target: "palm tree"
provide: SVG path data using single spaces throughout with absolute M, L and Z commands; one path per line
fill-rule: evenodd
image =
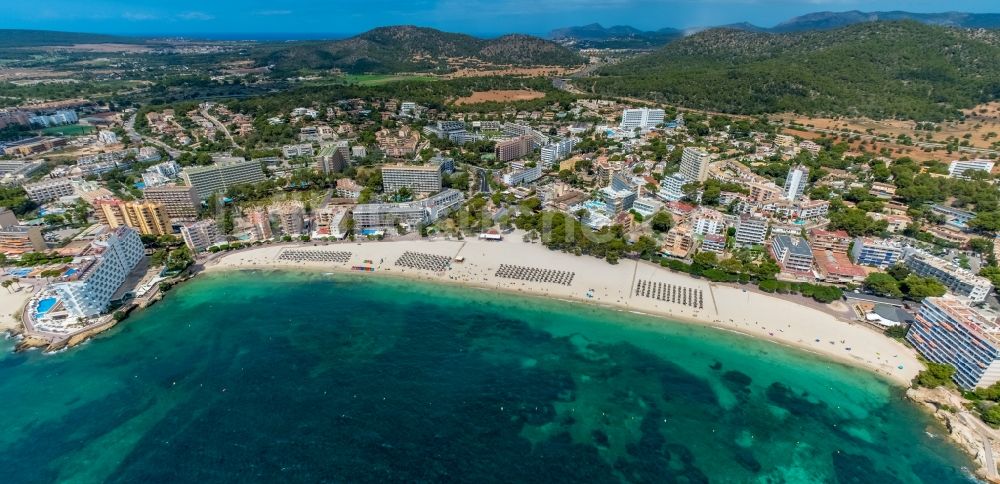
M 17 284 L 17 288 L 20 289 L 21 287 L 19 283 L 19 278 L 15 277 L 11 279 L 16 286 Z
M 11 293 L 10 286 L 14 283 L 10 280 L 4 280 L 0 285 L 1 286 L 8 290 L 8 293 Z

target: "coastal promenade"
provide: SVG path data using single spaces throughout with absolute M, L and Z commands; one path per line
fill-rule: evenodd
M 794 347 L 876 372 L 901 385 L 907 385 L 922 367 L 913 351 L 868 327 L 835 317 L 832 313 L 792 301 L 725 284 L 713 284 L 642 261 L 624 259 L 614 266 L 600 259 L 552 251 L 539 244 L 523 242 L 516 233 L 500 243 L 472 239 L 395 241 L 322 244 L 273 245 L 231 253 L 206 261 L 206 271 L 241 269 L 293 269 L 364 273 L 351 267 L 365 267 L 375 274 L 386 274 L 559 299 L 592 303 L 626 311 L 663 317 L 684 322 L 707 325 Z M 452 261 L 445 271 L 396 264 L 406 253 L 445 257 Z M 302 251 L 350 253 L 333 261 L 326 257 L 302 257 Z M 294 257 L 284 253 L 292 249 Z

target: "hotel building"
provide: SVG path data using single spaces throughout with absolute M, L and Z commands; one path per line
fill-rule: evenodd
M 526 156 L 531 153 L 533 144 L 533 139 L 531 135 L 522 135 L 509 139 L 496 142 L 495 151 L 496 160 L 502 162 L 506 162 Z
M 200 203 L 196 189 L 190 186 L 166 186 L 147 188 L 143 190 L 144 197 L 147 202 L 152 202 L 162 204 L 165 210 L 167 215 L 170 219 L 182 221 L 192 221 L 197 219 Z
M 801 165 L 790 170 L 786 178 L 783 190 L 783 194 L 785 199 L 790 201 L 794 201 L 803 195 L 809 176 L 809 169 Z
M 65 278 L 65 282 L 56 283 L 51 287 L 58 295 L 65 310 L 73 317 L 90 317 L 100 314 L 106 310 L 114 295 L 126 280 L 128 276 L 144 256 L 144 248 L 138 233 L 133 229 L 126 227 L 119 227 L 92 243 L 95 255 L 84 256 L 75 272 Z
M 1000 380 L 1000 329 L 995 322 L 983 316 L 958 299 L 950 297 L 930 297 L 923 300 L 915 321 L 905 337 L 925 358 L 934 362 L 953 366 L 956 370 L 953 380 L 964 389 L 989 386 Z
M 773 236 L 770 246 L 770 250 L 772 255 L 781 267 L 784 272 L 810 274 L 812 273 L 813 253 L 807 241 L 801 237 L 781 234 Z
M 205 200 L 214 193 L 224 192 L 228 188 L 234 185 L 252 183 L 257 183 L 266 180 L 260 162 L 251 160 L 236 160 L 217 163 L 209 166 L 187 167 L 182 172 L 182 177 L 186 185 L 194 187 L 198 196 L 199 200 Z
M 73 195 L 75 193 L 72 181 L 68 178 L 57 178 L 53 179 L 48 179 L 33 183 L 27 183 L 22 186 L 31 200 L 37 203 L 44 203 L 64 197 Z
M 652 128 L 664 122 L 665 114 L 664 109 L 656 109 L 640 108 L 638 109 L 626 109 L 623 111 L 622 120 L 620 124 L 620 128 L 626 130 L 633 130 L 637 128 L 646 129 Z
M 708 168 L 710 161 L 710 155 L 705 151 L 692 147 L 684 148 L 680 164 L 679 172 L 691 181 L 705 182 L 708 177 Z
M 965 174 L 967 171 L 974 170 L 982 171 L 988 174 L 991 172 L 995 164 L 993 160 L 979 159 L 974 160 L 955 160 L 950 163 L 948 172 L 950 178 L 959 178 L 964 179 L 968 178 Z
M 463 192 L 453 189 L 447 189 L 439 193 L 425 199 L 413 202 L 403 203 L 363 204 L 354 207 L 353 216 L 357 229 L 373 229 L 382 230 L 396 227 L 397 222 L 413 226 L 434 222 L 459 207 L 464 200 Z
M 406 165 L 402 164 L 386 165 L 381 168 L 383 188 L 386 193 L 395 192 L 402 188 L 406 188 L 418 193 L 432 193 L 442 190 L 442 163 L 432 163 L 424 165 Z
M 577 140 L 573 138 L 567 138 L 546 145 L 542 147 L 540 156 L 541 164 L 544 169 L 551 169 L 554 164 L 568 157 L 574 148 Z

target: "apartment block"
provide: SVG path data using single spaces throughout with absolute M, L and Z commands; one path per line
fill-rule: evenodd
M 845 231 L 841 230 L 833 231 L 829 231 L 818 229 L 810 229 L 809 234 L 810 246 L 815 249 L 829 250 L 840 253 L 847 253 L 849 249 L 852 240 L 849 234 Z
M 989 280 L 984 277 L 978 276 L 949 262 L 914 248 L 906 248 L 905 262 L 912 272 L 923 277 L 932 277 L 938 280 L 956 295 L 967 298 L 974 302 L 983 302 L 993 288 Z
M 276 217 L 281 230 L 284 235 L 290 235 L 295 236 L 304 232 L 304 210 L 302 206 L 294 203 L 286 203 L 275 208 L 273 212 Z
M 41 227 L 11 224 L 0 226 L 0 253 L 8 255 L 19 255 L 31 252 L 42 252 L 46 250 L 46 245 L 41 231 Z
M 740 219 L 736 227 L 735 240 L 737 246 L 750 246 L 763 244 L 766 238 L 768 227 L 768 223 L 767 219 L 761 217 L 745 216 Z
M 882 268 L 887 268 L 903 260 L 904 256 L 904 246 L 896 242 L 890 240 L 867 237 L 858 237 L 854 239 L 854 245 L 851 253 L 852 257 L 857 264 Z
M 209 247 L 225 240 L 216 223 L 212 220 L 203 220 L 192 224 L 181 227 L 181 233 L 186 245 L 192 252 L 197 253 L 203 251 Z
M 700 248 L 701 251 L 707 252 L 711 252 L 719 254 L 725 252 L 726 238 L 724 235 L 715 235 L 711 234 L 705 236 L 702 241 Z
M 172 233 L 171 221 L 163 204 L 155 202 L 127 202 L 114 198 L 102 198 L 93 201 L 92 205 L 95 213 L 101 223 L 112 228 L 124 226 L 133 228 L 143 235 L 164 235 Z
M 303 143 L 305 144 L 286 145 L 282 146 L 282 152 L 284 159 L 302 156 L 315 156 L 315 151 L 313 145 L 310 143 Z
M 922 356 L 934 362 L 953 366 L 956 370 L 953 380 L 964 389 L 969 390 L 978 387 L 986 387 L 1000 381 L 1000 329 L 995 321 L 982 315 L 958 299 L 946 296 L 925 298 L 906 337 Z

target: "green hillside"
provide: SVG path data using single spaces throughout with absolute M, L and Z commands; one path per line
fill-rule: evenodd
M 668 45 L 652 53 L 600 70 L 599 77 L 579 83 L 597 92 L 647 98 L 697 108 L 744 114 L 756 114 L 789 111 L 821 115 L 864 115 L 877 118 L 898 117 L 925 120 L 938 120 L 958 116 L 957 110 L 997 98 L 1000 93 L 1000 31 L 968 30 L 929 26 L 913 22 L 871 22 L 834 30 L 779 34 L 720 29 L 702 32 Z
M 278 71 L 295 71 L 305 69 L 341 69 L 350 73 L 386 73 L 447 70 L 447 58 L 455 59 L 459 58 L 496 64 L 537 65 L 578 65 L 584 62 L 578 54 L 555 43 L 524 35 L 509 35 L 493 39 L 481 39 L 462 34 L 442 32 L 434 29 L 409 26 L 379 28 L 348 39 L 337 41 L 284 43 L 263 45 L 255 51 L 254 56 L 261 65 L 273 65 Z

